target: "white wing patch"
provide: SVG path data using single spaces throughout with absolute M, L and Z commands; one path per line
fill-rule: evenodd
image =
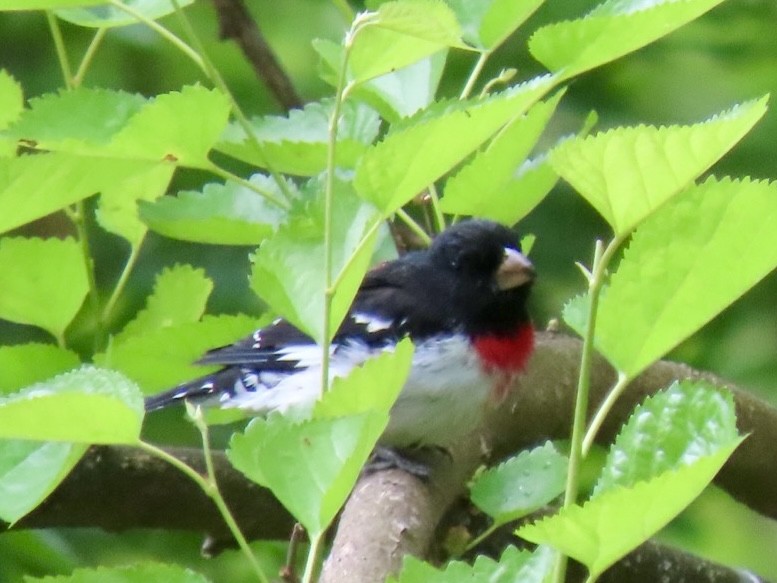
M 316 345 L 298 345 L 284 348 L 278 351 L 279 360 L 299 361 L 294 370 L 289 372 L 269 371 L 260 371 L 245 368 L 235 384 L 233 394 L 223 397 L 220 404 L 222 408 L 238 408 L 264 414 L 274 411 L 296 415 L 304 415 L 310 412 L 320 393 L 321 375 L 321 348 Z M 352 369 L 378 353 L 380 349 L 370 349 L 365 343 L 353 342 L 343 345 L 330 347 L 330 360 L 329 375 L 330 381 L 335 378 L 347 376 Z
M 393 320 L 377 317 L 377 316 L 360 312 L 357 312 L 352 315 L 353 320 L 356 324 L 365 325 L 367 333 L 372 333 L 387 330 L 393 325 Z

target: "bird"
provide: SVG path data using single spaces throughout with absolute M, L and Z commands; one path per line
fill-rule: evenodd
M 443 449 L 476 428 L 486 407 L 503 402 L 516 376 L 523 371 L 534 347 L 534 332 L 526 304 L 536 275 L 533 263 L 522 253 L 517 233 L 504 225 L 484 219 L 470 219 L 453 224 L 435 237 L 427 249 L 409 252 L 399 258 L 379 264 L 367 273 L 346 316 L 330 345 L 330 377 L 344 376 L 370 358 L 393 349 L 399 341 L 409 336 L 415 346 L 410 372 L 391 411 L 389 423 L 379 441 L 379 446 L 391 448 L 433 447 Z M 279 318 L 236 343 L 207 352 L 197 363 L 223 367 L 219 370 L 145 399 L 148 412 L 182 401 L 242 409 L 251 415 L 266 415 L 274 411 L 298 415 L 310 412 L 320 394 L 322 350 L 314 340 L 285 319 Z

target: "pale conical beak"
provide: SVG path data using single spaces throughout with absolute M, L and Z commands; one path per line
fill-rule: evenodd
M 521 253 L 514 249 L 509 248 L 505 248 L 505 253 L 501 264 L 498 269 L 495 277 L 497 286 L 502 291 L 519 287 L 533 281 L 536 277 L 536 273 L 533 264 Z

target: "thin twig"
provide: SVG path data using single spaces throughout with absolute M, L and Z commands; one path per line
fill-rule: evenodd
M 292 531 L 287 551 L 286 562 L 279 575 L 282 580 L 286 583 L 299 583 L 299 578 L 296 572 L 297 552 L 300 543 L 306 531 L 300 523 L 295 523 L 294 527 Z
M 218 16 L 221 40 L 232 39 L 238 44 L 247 60 L 251 63 L 257 76 L 266 86 L 281 106 L 286 110 L 302 107 L 303 101 L 297 93 L 290 78 L 284 70 L 263 35 L 256 21 L 251 15 L 243 0 L 212 0 Z

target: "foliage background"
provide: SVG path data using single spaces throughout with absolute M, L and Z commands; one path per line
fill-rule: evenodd
M 744 100 L 777 91 L 777 4 L 769 0 L 739 0 L 727 3 L 651 46 L 583 76 L 572 84 L 560 106 L 552 133 L 559 134 L 577 127 L 591 108 L 599 114 L 599 129 L 640 122 L 657 124 L 694 122 Z M 716 373 L 777 403 L 777 274 L 773 274 L 675 351 L 671 357 Z M 582 281 L 573 262 L 590 258 L 595 237 L 607 234 L 605 224 L 563 183 L 521 224 L 521 229 L 539 236 L 531 254 L 541 274 L 531 308 L 539 327 L 558 315 L 563 302 L 581 289 Z M 0 581 L 15 580 L 15 573 L 42 574 L 69 571 L 73 564 L 122 563 L 139 554 L 199 564 L 196 535 L 123 534 L 120 545 L 103 545 L 104 533 L 86 532 L 17 533 L 0 535 Z M 712 489 L 662 535 L 721 562 L 748 567 L 768 577 L 777 578 L 776 525 L 741 508 L 721 492 Z M 247 281 L 247 249 L 185 244 L 150 234 L 124 297 L 119 318 L 129 319 L 141 304 L 161 266 L 180 261 L 202 266 L 217 283 L 209 308 L 213 313 L 261 312 L 261 303 L 249 293 Z M 248 4 L 303 99 L 312 100 L 332 92 L 316 75 L 317 59 L 309 41 L 322 37 L 338 41 L 346 26 L 334 4 L 316 0 L 248 0 Z M 174 90 L 201 77 L 198 69 L 152 32 L 140 25 L 111 31 L 84 84 L 133 91 L 148 95 Z M 3 13 L 0 17 L 0 68 L 6 69 L 26 88 L 27 98 L 57 90 L 63 84 L 45 18 L 39 13 Z M 282 113 L 232 43 L 220 43 L 212 4 L 200 0 L 188 10 L 219 69 L 248 113 Z M 712 174 L 777 179 L 777 108 L 773 107 L 760 124 L 726 157 L 712 169 Z M 592 0 L 549 0 L 518 34 L 494 55 L 482 78 L 492 77 L 505 67 L 515 67 L 523 79 L 542 71 L 525 50 L 528 34 L 543 23 L 580 15 L 596 2 Z M 99 233 L 95 239 L 100 281 L 111 282 L 117 277 L 127 250 L 119 239 Z M 457 94 L 472 65 L 474 56 L 453 52 L 442 86 L 444 93 Z M 32 329 L 0 322 L 0 341 L 6 345 L 46 336 Z M 82 54 L 91 38 L 87 30 L 62 24 L 70 54 Z M 67 223 L 54 215 L 26 228 L 25 234 L 61 235 Z M 194 170 L 177 173 L 173 189 L 196 188 L 205 177 Z M 205 564 L 206 571 L 219 572 L 228 567 L 237 579 L 242 566 L 228 556 Z M 81 321 L 70 331 L 72 341 L 88 337 L 89 322 Z M 178 25 L 173 17 L 166 24 L 175 31 Z

